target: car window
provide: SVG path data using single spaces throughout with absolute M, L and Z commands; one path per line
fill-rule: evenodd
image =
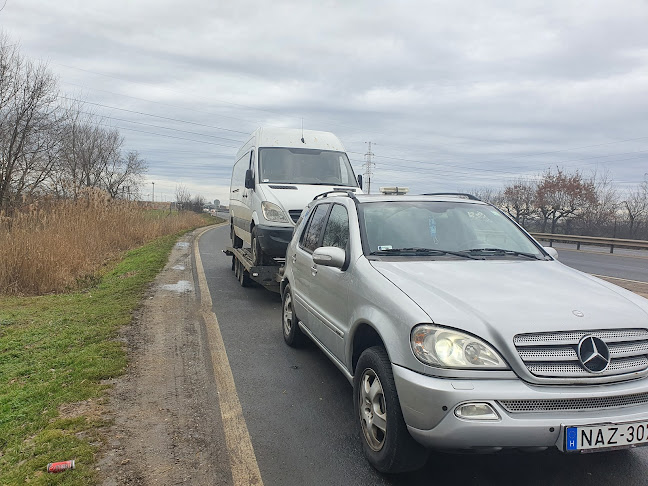
M 332 209 L 324 232 L 322 246 L 331 246 L 345 249 L 347 245 L 349 237 L 349 220 L 347 211 L 345 207 L 339 204 L 335 204 Z
M 315 207 L 309 222 L 307 228 L 302 236 L 301 247 L 311 252 L 315 250 L 319 245 L 320 238 L 323 229 L 330 204 L 322 204 Z

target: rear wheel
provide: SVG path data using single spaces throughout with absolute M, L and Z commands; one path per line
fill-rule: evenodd
M 237 275 L 241 286 L 244 287 L 249 287 L 253 285 L 253 281 L 250 277 L 249 273 L 241 263 L 237 261 L 238 271 L 238 275 Z
M 282 327 L 284 340 L 290 347 L 301 347 L 307 342 L 307 338 L 300 328 L 298 323 L 298 319 L 294 312 L 292 294 L 290 285 L 286 285 L 285 289 L 282 296 Z
M 371 465 L 379 471 L 385 473 L 398 473 L 419 469 L 426 461 L 428 452 L 412 438 L 407 429 L 402 413 L 394 381 L 391 363 L 385 349 L 379 345 L 365 350 L 359 358 L 354 379 L 354 399 L 356 416 L 359 421 L 364 453 Z
M 230 232 L 232 244 L 233 249 L 234 248 L 242 248 L 243 246 L 243 241 L 241 238 L 237 236 L 235 232 L 233 223 L 231 223 L 230 226 Z

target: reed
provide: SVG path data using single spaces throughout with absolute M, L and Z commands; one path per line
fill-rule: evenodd
M 15 212 L 10 217 L 0 212 L 0 294 L 11 295 L 36 295 L 74 290 L 89 286 L 98 279 L 106 263 L 117 257 L 126 250 L 140 246 L 158 237 L 175 233 L 187 229 L 205 225 L 205 219 L 199 214 L 188 212 L 171 212 L 147 208 L 136 202 L 113 200 L 102 191 L 86 190 L 78 199 L 65 201 L 43 200 L 30 204 Z

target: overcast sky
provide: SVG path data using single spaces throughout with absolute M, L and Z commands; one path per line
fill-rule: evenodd
M 9 0 L 0 14 L 0 27 L 30 58 L 44 60 L 58 76 L 64 97 L 84 99 L 124 135 L 127 149 L 138 150 L 149 164 L 145 195 L 155 181 L 156 199 L 173 199 L 177 183 L 210 199 L 226 200 L 234 155 L 248 134 L 260 126 L 301 127 L 334 132 L 347 148 L 356 173 L 361 173 L 369 140 L 376 157 L 372 186 L 408 186 L 412 192 L 465 191 L 487 186 L 496 188 L 519 177 L 532 178 L 550 166 L 599 172 L 609 169 L 620 189 L 626 190 L 648 177 L 648 2 L 642 1 L 433 2 L 330 1 L 116 0 Z

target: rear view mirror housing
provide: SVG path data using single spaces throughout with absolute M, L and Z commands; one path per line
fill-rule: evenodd
M 251 169 L 247 169 L 249 170 L 246 170 L 245 179 L 245 188 L 249 189 L 253 189 L 254 187 L 254 177 L 253 173 Z
M 345 250 L 337 247 L 320 247 L 314 251 L 312 256 L 314 264 L 325 266 L 338 268 L 342 268 L 345 264 L 346 256 Z
M 543 247 L 543 248 L 547 254 L 548 253 L 554 260 L 559 260 L 558 255 L 558 253 L 556 249 L 552 247 Z

